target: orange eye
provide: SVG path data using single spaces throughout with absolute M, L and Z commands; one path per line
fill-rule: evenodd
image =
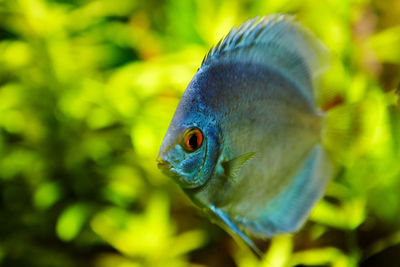
M 203 140 L 203 135 L 201 131 L 197 128 L 192 128 L 188 130 L 187 130 L 184 135 L 184 146 L 188 151 L 192 152 L 196 150 L 201 147 Z

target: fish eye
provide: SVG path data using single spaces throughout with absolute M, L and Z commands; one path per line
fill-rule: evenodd
M 186 150 L 189 152 L 193 152 L 200 148 L 203 142 L 203 133 L 197 128 L 190 128 L 184 132 L 184 138 L 183 142 L 185 150 Z

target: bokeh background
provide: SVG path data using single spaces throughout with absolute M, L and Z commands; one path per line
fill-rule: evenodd
M 203 0 L 0 0 L 0 266 L 88 266 L 111 267 L 162 266 L 336 266 L 400 266 L 400 110 L 396 90 L 400 81 L 400 0 L 265 0 L 261 1 Z M 259 243 L 267 253 L 261 262 L 201 214 L 175 184 L 157 170 L 155 161 L 158 149 L 180 97 L 208 49 L 227 33 L 231 27 L 252 17 L 279 12 L 296 14 L 297 18 L 330 48 L 332 55 L 331 68 L 324 77 L 317 95 L 320 107 L 337 105 L 328 119 L 343 133 L 325 144 L 337 155 L 339 172 L 328 188 L 325 198 L 318 203 L 305 227 L 295 235 L 285 235 Z

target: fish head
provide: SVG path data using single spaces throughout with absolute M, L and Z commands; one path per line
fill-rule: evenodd
M 158 166 L 163 173 L 172 178 L 183 188 L 196 188 L 205 184 L 211 176 L 217 163 L 220 152 L 220 145 L 218 131 L 216 125 L 214 124 L 215 120 L 210 119 L 207 115 L 201 112 L 196 112 L 193 108 L 187 109 L 184 104 L 184 99 L 179 105 L 165 136 L 161 146 L 157 160 Z

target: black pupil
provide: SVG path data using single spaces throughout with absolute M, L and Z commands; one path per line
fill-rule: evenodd
M 189 145 L 192 149 L 196 149 L 198 145 L 197 135 L 196 134 L 192 134 L 189 139 Z

